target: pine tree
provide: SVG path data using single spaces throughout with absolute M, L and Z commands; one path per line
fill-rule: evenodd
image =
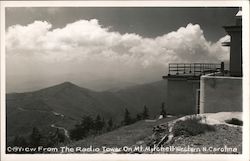
M 37 147 L 41 144 L 40 143 L 42 136 L 38 128 L 34 127 L 30 136 L 30 143 L 31 147 Z
M 11 143 L 11 146 L 24 147 L 22 148 L 28 147 L 28 144 L 26 140 L 23 136 L 17 136 L 19 135 L 15 136 Z M 22 153 L 20 154 L 28 153 L 24 151 L 20 152 L 14 152 L 17 153 Z M 8 150 L 7 153 L 9 153 Z
M 162 117 L 165 118 L 166 118 L 165 103 L 163 102 L 162 102 L 160 115 L 164 116 Z
M 100 116 L 101 115 L 97 115 L 97 116 L 94 122 L 94 127 L 95 133 L 100 133 L 104 125 L 103 126 L 103 122 Z
M 27 142 L 25 138 L 22 136 L 18 136 L 18 135 L 14 137 L 13 142 L 12 144 L 14 145 L 12 146 L 25 147 L 27 146 Z
M 142 119 L 148 119 L 149 117 L 148 110 L 145 104 L 144 106 L 144 110 L 142 114 Z
M 57 128 L 55 132 L 54 132 L 50 135 L 49 140 L 51 141 L 52 145 L 58 145 L 60 143 L 64 142 L 66 138 L 64 134 L 65 133 L 63 133 Z
M 86 116 L 82 118 L 81 126 L 84 130 L 85 132 L 86 130 L 87 134 L 92 130 L 93 130 L 95 125 L 94 126 L 94 121 L 91 116 Z
M 80 124 L 76 124 L 74 128 L 69 131 L 70 135 L 69 133 L 71 140 L 79 140 L 86 136 L 86 132 L 84 130 L 81 126 Z
M 111 131 L 113 128 L 113 119 L 111 118 L 109 119 L 107 125 L 108 123 L 107 131 Z
M 106 126 L 106 122 L 104 118 L 102 118 L 102 131 Z
M 127 108 L 125 110 L 124 121 L 123 121 L 125 126 L 126 125 L 127 125 L 131 124 L 132 120 L 130 116 L 130 114 Z
M 70 138 L 73 140 L 79 140 L 90 135 L 91 134 L 95 131 L 95 122 L 92 118 L 91 116 L 84 116 L 84 118 L 83 116 L 80 124 L 76 124 L 74 128 L 70 130 Z
M 136 114 L 136 121 L 142 120 L 142 116 L 139 112 L 139 114 Z

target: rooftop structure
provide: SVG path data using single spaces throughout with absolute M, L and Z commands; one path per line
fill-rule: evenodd
M 231 38 L 230 42 L 223 42 L 222 45 L 225 46 L 230 46 L 230 75 L 236 77 L 242 77 L 242 19 L 241 8 L 238 13 L 236 15 L 236 20 L 234 25 L 228 26 L 224 26 L 225 31 L 229 34 Z
M 200 86 L 200 103 L 199 107 L 200 109 L 200 113 L 228 112 L 236 111 L 237 112 L 242 112 L 242 75 L 243 77 L 242 70 L 242 29 L 241 8 L 236 15 L 236 21 L 234 25 L 228 26 L 224 26 L 225 31 L 230 35 L 230 42 L 225 42 L 221 44 L 225 46 L 230 46 L 230 54 L 229 75 L 225 75 L 220 73 L 210 75 L 212 74 L 205 75 L 201 77 Z
M 162 78 L 166 80 L 167 86 L 166 92 L 167 98 L 166 96 L 167 113 L 175 115 L 182 114 L 208 113 L 233 111 L 242 112 L 242 40 L 241 9 L 236 15 L 236 20 L 235 25 L 229 26 L 225 26 L 224 28 L 231 38 L 230 42 L 225 42 L 221 44 L 225 46 L 230 46 L 230 57 L 229 72 L 224 69 L 224 63 L 218 64 L 220 63 L 170 63 L 168 69 L 168 75 Z
M 196 77 L 196 76 L 200 77 L 202 75 L 210 73 L 214 73 L 222 70 L 222 67 L 224 71 L 224 63 L 222 62 L 221 64 L 211 63 L 170 63 L 169 66 L 168 77 L 173 76 L 171 77 L 178 76 L 192 76 Z

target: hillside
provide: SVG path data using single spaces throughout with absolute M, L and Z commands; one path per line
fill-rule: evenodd
M 149 84 L 134 86 L 113 92 L 109 91 L 98 92 L 83 88 L 69 82 L 65 82 L 61 84 L 32 92 L 7 94 L 6 96 L 7 112 L 7 136 L 11 137 L 17 134 L 22 135 L 27 135 L 31 130 L 35 126 L 45 131 L 50 131 L 52 123 L 68 130 L 72 128 L 81 118 L 83 116 L 90 115 L 94 117 L 99 114 L 106 119 L 112 118 L 118 122 L 120 122 L 123 118 L 125 108 L 127 108 L 133 116 L 137 113 L 142 111 L 144 105 L 147 105 L 150 114 L 152 115 L 157 113 L 160 109 L 160 105 L 163 99 L 163 91 L 162 82 L 163 81 Z
M 134 107 L 134 109 L 142 109 L 145 104 L 149 110 L 151 117 L 155 117 L 158 116 L 161 107 L 161 103 L 165 101 L 166 99 L 166 83 L 163 79 L 162 81 L 158 81 L 153 83 L 140 85 L 128 87 L 124 89 L 119 90 L 113 93 L 117 96 L 122 100 L 125 102 L 127 102 L 130 107 Z
M 241 114 L 236 112 L 220 113 L 200 115 L 189 115 L 181 117 L 171 117 L 159 120 L 142 120 L 133 124 L 116 129 L 113 131 L 97 136 L 89 137 L 66 145 L 75 149 L 81 147 L 82 149 L 92 147 L 93 149 L 98 148 L 102 149 L 98 153 L 143 153 L 150 154 L 154 153 L 183 154 L 193 154 L 197 153 L 210 154 L 242 154 L 242 129 L 241 125 L 229 124 L 226 120 L 234 118 L 239 118 L 241 121 Z M 95 151 L 83 152 L 85 151 L 74 151 L 80 153 L 96 153 Z M 191 118 L 192 122 L 189 122 Z
M 173 118 L 167 118 L 160 120 L 154 121 L 148 121 L 142 120 L 130 125 L 124 126 L 107 133 L 94 137 L 89 137 L 85 139 L 70 143 L 70 144 L 66 146 L 73 147 L 87 147 L 91 146 L 100 148 L 104 146 L 107 147 L 111 148 L 115 147 L 132 146 L 136 144 L 136 143 L 145 142 L 143 141 L 153 134 L 153 127 L 159 124 L 170 121 L 176 119 L 176 117 L 171 117 Z
M 45 129 L 49 127 L 52 123 L 56 123 L 61 125 L 67 128 L 71 128 L 82 116 L 87 115 L 94 115 L 101 114 L 105 117 L 111 117 L 115 116 L 114 113 L 117 113 L 121 115 L 121 108 L 127 105 L 121 100 L 120 100 L 110 93 L 101 92 L 101 93 L 91 91 L 87 89 L 79 87 L 69 82 L 67 82 L 51 87 L 43 89 L 38 91 L 25 93 L 15 94 L 7 94 L 7 126 L 8 136 L 11 136 L 18 132 L 21 134 L 26 134 L 34 126 L 36 126 Z

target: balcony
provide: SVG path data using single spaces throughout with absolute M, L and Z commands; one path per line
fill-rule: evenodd
M 221 64 L 211 63 L 170 63 L 169 65 L 168 72 L 168 76 L 188 76 L 199 77 L 202 75 L 224 71 L 224 63 L 222 62 Z

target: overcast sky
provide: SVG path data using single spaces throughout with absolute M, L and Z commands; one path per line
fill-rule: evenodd
M 66 81 L 71 81 L 79 85 L 96 90 L 102 90 L 110 88 L 114 88 L 132 84 L 138 84 L 161 80 L 162 75 L 167 74 L 167 69 L 168 63 L 177 62 L 202 62 L 217 63 L 221 61 L 228 61 L 229 57 L 229 49 L 221 46 L 221 42 L 229 39 L 222 26 L 231 25 L 235 22 L 234 17 L 239 8 L 92 8 L 75 7 L 71 8 L 6 8 L 6 34 L 7 92 L 22 92 L 41 88 Z

